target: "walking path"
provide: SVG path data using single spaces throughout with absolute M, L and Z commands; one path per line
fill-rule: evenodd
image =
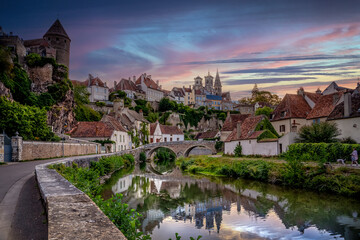
M 38 213 L 42 208 L 38 191 L 35 186 L 36 186 L 34 175 L 35 166 L 39 164 L 60 160 L 61 159 L 53 159 L 51 160 L 46 160 L 23 162 L 9 163 L 5 165 L 0 165 L 0 240 L 15 239 L 42 239 L 38 236 L 30 237 L 27 233 L 33 229 L 35 220 L 39 218 Z M 17 221 L 13 223 L 14 217 L 16 214 Z M 32 208 L 32 212 L 28 210 Z

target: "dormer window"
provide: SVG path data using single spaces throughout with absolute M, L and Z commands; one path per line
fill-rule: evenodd
M 280 114 L 281 119 L 282 118 L 286 116 L 286 111 L 282 111 Z

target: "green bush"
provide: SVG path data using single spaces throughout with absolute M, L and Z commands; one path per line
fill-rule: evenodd
M 335 138 L 340 135 L 340 131 L 337 127 L 336 123 L 326 122 L 322 122 L 318 123 L 314 123 L 311 125 L 305 125 L 300 128 L 299 133 L 299 137 L 296 142 L 303 143 L 329 143 L 338 142 L 338 139 Z
M 146 162 L 146 153 L 145 152 L 141 152 L 139 158 L 139 160 L 141 163 Z
M 156 152 L 156 153 L 154 157 L 155 163 L 162 165 L 169 163 L 174 162 L 176 158 L 176 154 L 167 148 L 159 148 Z
M 235 147 L 234 152 L 235 157 L 241 157 L 242 155 L 242 147 L 240 143 L 237 143 L 239 144 Z
M 215 148 L 217 152 L 219 152 L 223 151 L 224 143 L 225 142 L 219 141 L 218 140 L 215 144 Z
M 292 159 L 304 161 L 332 162 L 334 162 L 340 158 L 346 160 L 350 160 L 350 155 L 354 147 L 360 152 L 360 144 L 344 144 L 336 142 L 337 143 L 299 143 L 291 144 L 288 150 L 285 154 L 286 159 Z
M 102 114 L 85 105 L 80 104 L 79 103 L 75 109 L 75 117 L 77 121 L 100 121 L 102 117 Z

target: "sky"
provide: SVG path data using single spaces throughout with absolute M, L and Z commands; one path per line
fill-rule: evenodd
M 5 32 L 12 32 L 25 40 L 42 37 L 55 20 L 59 18 L 71 40 L 70 67 L 70 80 L 85 80 L 90 73 L 106 82 L 112 88 L 114 81 L 147 73 L 160 82 L 163 88 L 170 90 L 175 86 L 179 87 L 193 85 L 195 76 L 203 77 L 209 73 L 213 76 L 219 71 L 224 92 L 230 90 L 233 100 L 249 95 L 255 83 L 259 88 L 283 96 L 287 93 L 295 93 L 299 87 L 304 87 L 306 91 L 324 90 L 333 80 L 341 86 L 355 88 L 360 76 L 360 0 L 354 0 L 303 0 L 299 1 L 283 0 L 260 1 L 256 0 L 244 1 L 240 0 L 172 1 L 109 0 L 97 1 L 88 0 L 74 1 L 48 1 L 6 0 L 1 3 L 0 14 L 0 24 Z

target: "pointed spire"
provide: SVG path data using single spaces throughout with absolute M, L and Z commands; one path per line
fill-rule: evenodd
M 44 35 L 44 37 L 48 36 L 49 35 L 59 35 L 66 38 L 70 39 L 62 25 L 59 20 L 60 19 L 57 19 L 48 30 Z

